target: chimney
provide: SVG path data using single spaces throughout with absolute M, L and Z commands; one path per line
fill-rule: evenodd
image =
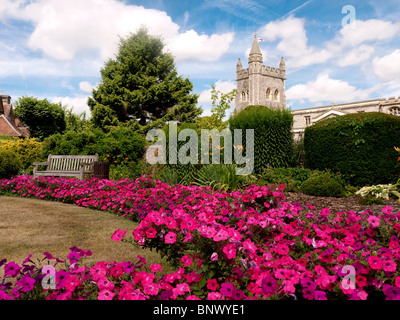
M 8 95 L 1 95 L 2 104 L 4 105 L 5 104 L 11 104 L 11 97 Z

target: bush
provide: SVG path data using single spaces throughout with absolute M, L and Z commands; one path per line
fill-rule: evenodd
M 42 156 L 46 159 L 48 154 L 75 155 L 79 155 L 98 154 L 100 160 L 112 159 L 118 157 L 122 159 L 128 158 L 129 161 L 137 162 L 144 155 L 145 140 L 144 136 L 138 134 L 128 128 L 122 127 L 113 127 L 108 133 L 104 133 L 101 129 L 86 130 L 78 132 L 70 131 L 64 134 L 56 134 L 44 140 Z
M 0 140 L 0 150 L 6 150 L 13 151 L 18 155 L 21 162 L 21 169 L 24 170 L 27 174 L 31 174 L 33 170 L 33 165 L 32 167 L 33 162 L 42 160 L 41 159 L 42 145 L 39 141 L 34 138 L 27 138 L 23 139 L 17 138 L 12 138 L 14 139 Z
M 343 186 L 337 181 L 328 174 L 330 173 L 325 173 L 324 175 L 311 178 L 307 180 L 302 184 L 300 188 L 300 192 L 308 195 L 326 197 L 340 197 L 344 196 L 345 190 Z
M 0 179 L 8 179 L 15 175 L 17 175 L 20 170 L 21 170 L 22 166 L 21 160 L 20 159 L 17 153 L 11 150 L 8 150 L 0 149 Z
M 294 157 L 293 151 L 294 145 L 292 129 L 293 119 L 292 113 L 288 110 L 272 109 L 262 106 L 249 106 L 234 116 L 229 119 L 229 127 L 232 132 L 236 129 L 254 129 L 254 156 L 255 174 L 260 173 L 268 164 L 272 167 L 288 167 L 292 165 Z M 246 135 L 243 131 L 242 136 L 244 141 L 243 145 L 244 149 L 246 145 L 245 141 Z
M 360 114 L 351 114 L 325 120 L 306 128 L 304 142 L 307 168 L 323 170 L 329 169 L 335 172 L 339 172 L 354 186 L 361 186 L 392 183 L 397 180 L 400 166 L 396 161 L 398 157 L 394 147 L 400 145 L 400 118 L 392 115 L 377 113 L 364 113 Z

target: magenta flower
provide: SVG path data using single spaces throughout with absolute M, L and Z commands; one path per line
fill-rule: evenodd
M 382 262 L 380 258 L 376 256 L 372 255 L 368 258 L 368 262 L 371 268 L 375 270 L 378 270 L 382 269 Z
M 112 237 L 111 237 L 113 241 L 121 241 L 123 237 L 124 237 L 128 230 L 123 231 L 119 229 L 117 230 L 113 233 Z
M 233 244 L 228 244 L 223 247 L 223 251 L 228 259 L 232 259 L 236 257 L 236 246 Z
M 111 291 L 106 289 L 107 290 L 103 290 L 99 292 L 98 296 L 98 300 L 112 300 L 115 294 Z
M 232 297 L 234 290 L 236 290 L 233 284 L 231 283 L 222 283 L 221 286 L 220 292 L 226 296 L 227 297 Z
M 190 266 L 193 262 L 191 258 L 187 255 L 185 255 L 181 258 L 181 262 L 182 262 L 184 266 Z
M 375 216 L 370 216 L 367 221 L 371 224 L 372 227 L 378 227 L 380 224 L 380 218 Z
M 170 244 L 171 244 L 175 243 L 176 239 L 176 233 L 169 231 L 171 232 L 168 232 L 165 236 L 165 243 Z
M 103 278 L 98 279 L 97 284 L 100 290 L 107 290 L 112 291 L 112 290 L 114 287 L 114 283 L 111 281 L 106 277 L 101 277 Z
M 155 238 L 155 237 L 157 234 L 156 228 L 155 230 L 153 227 L 151 227 L 147 229 L 145 233 L 146 233 L 147 238 L 151 239 Z
M 392 260 L 385 260 L 383 261 L 382 262 L 382 266 L 384 271 L 391 272 L 396 272 L 397 268 L 397 264 Z
M 27 275 L 25 275 L 25 276 L 18 280 L 16 285 L 20 287 L 23 292 L 27 292 L 33 290 L 35 283 L 35 279 Z
M 67 279 L 70 277 L 70 273 L 63 270 L 58 270 L 60 271 L 57 271 L 55 279 L 57 284 L 57 289 L 60 289 L 65 287 Z
M 382 208 L 381 212 L 387 214 L 391 214 L 393 209 L 391 206 L 384 206 L 386 207 Z
M 6 276 L 16 277 L 19 273 L 22 268 L 17 264 L 14 262 L 9 262 L 9 263 L 5 265 L 4 269 L 5 275 Z
M 159 271 L 160 273 L 162 270 L 162 266 L 159 264 L 153 264 L 150 266 L 150 270 L 155 273 L 155 272 Z
M 211 279 L 207 280 L 207 289 L 214 291 L 216 291 L 219 286 L 219 285 L 216 279 Z
M 211 259 L 209 260 L 214 261 L 218 260 L 218 253 L 214 252 L 211 256 Z
M 90 269 L 90 273 L 92 276 L 93 280 L 97 281 L 99 279 L 105 276 L 107 272 L 106 262 L 98 262 Z
M 70 276 L 66 281 L 65 286 L 66 290 L 71 291 L 73 292 L 80 284 L 79 279 L 75 276 Z

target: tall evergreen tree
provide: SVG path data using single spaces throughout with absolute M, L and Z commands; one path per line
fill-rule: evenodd
M 172 54 L 163 52 L 164 44 L 161 38 L 149 35 L 146 27 L 141 29 L 125 38 L 120 38 L 119 50 L 115 59 L 109 59 L 101 70 L 101 83 L 92 93 L 93 97 L 89 98 L 88 102 L 92 115 L 93 122 L 100 127 L 136 120 L 143 126 L 157 119 L 176 120 L 191 122 L 203 111 L 196 107 L 198 95 L 192 93 L 193 85 L 189 79 L 178 75 Z

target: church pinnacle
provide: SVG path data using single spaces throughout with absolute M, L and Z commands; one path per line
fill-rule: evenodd
M 249 63 L 256 62 L 258 62 L 262 63 L 263 61 L 263 59 L 260 47 L 258 41 L 256 33 L 255 36 L 253 44 L 250 52 L 249 59 Z

